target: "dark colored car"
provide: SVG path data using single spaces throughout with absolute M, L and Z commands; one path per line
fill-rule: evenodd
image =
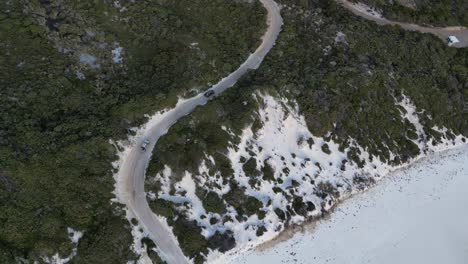
M 212 97 L 215 93 L 213 90 L 209 90 L 205 92 L 204 95 L 207 99 L 208 98 Z

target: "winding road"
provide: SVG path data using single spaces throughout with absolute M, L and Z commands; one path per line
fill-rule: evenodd
M 145 128 L 140 138 L 132 148 L 124 155 L 118 174 L 117 187 L 122 201 L 134 215 L 149 236 L 156 244 L 163 258 L 170 264 L 188 263 L 187 259 L 184 255 L 167 224 L 162 222 L 151 210 L 148 204 L 144 187 L 145 183 L 145 172 L 153 150 L 155 145 L 159 138 L 168 132 L 169 128 L 181 118 L 193 112 L 197 106 L 205 105 L 209 100 L 202 93 L 189 99 L 180 100 L 176 107 L 162 114 L 158 120 Z M 245 74 L 250 70 L 258 68 L 266 55 L 274 45 L 283 23 L 279 6 L 272 0 L 260 0 L 268 13 L 267 18 L 268 28 L 266 32 L 263 36 L 261 45 L 247 59 L 240 67 L 211 88 L 217 96 L 227 89 L 231 87 Z M 148 146 L 146 151 L 141 151 L 140 146 L 146 138 L 151 142 Z
M 145 172 L 153 150 L 158 139 L 167 133 L 170 127 L 183 117 L 193 112 L 197 106 L 205 105 L 209 100 L 203 93 L 188 99 L 180 100 L 176 107 L 161 114 L 157 120 L 148 124 L 141 133 L 140 137 L 129 151 L 124 154 L 117 177 L 117 190 L 121 200 L 134 215 L 149 236 L 156 244 L 162 257 L 170 264 L 180 264 L 189 262 L 180 248 L 170 228 L 152 212 L 147 201 L 145 190 Z M 267 20 L 268 28 L 262 39 L 261 45 L 247 59 L 238 69 L 210 88 L 214 91 L 216 96 L 233 86 L 238 80 L 250 70 L 257 69 L 274 44 L 281 30 L 283 22 L 278 5 L 272 0 L 260 0 L 268 13 Z M 406 29 L 435 34 L 444 40 L 449 35 L 457 35 L 462 42 L 457 46 L 463 47 L 468 45 L 468 29 L 463 27 L 453 28 L 429 28 L 416 25 L 390 21 L 346 0 L 338 0 L 348 9 L 360 16 L 374 21 L 380 24 L 387 24 L 398 25 Z M 141 151 L 140 146 L 146 138 L 150 141 L 146 151 Z
M 421 26 L 416 24 L 393 21 L 389 20 L 385 18 L 380 14 L 371 8 L 361 3 L 354 3 L 348 0 L 336 0 L 340 3 L 347 9 L 356 15 L 375 22 L 380 25 L 396 25 L 406 30 L 413 31 L 417 31 L 423 33 L 429 33 L 434 35 L 438 37 L 447 43 L 447 38 L 450 36 L 456 36 L 460 42 L 450 46 L 458 48 L 468 47 L 468 28 L 463 26 L 441 27 L 431 27 Z

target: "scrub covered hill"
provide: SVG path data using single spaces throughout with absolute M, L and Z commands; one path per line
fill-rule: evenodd
M 387 18 L 392 20 L 408 22 L 420 24 L 426 24 L 436 26 L 468 26 L 468 1 L 464 0 L 399 0 L 395 1 L 391 0 L 363 0 L 353 2 L 362 2 L 383 11 L 382 14 Z
M 283 29 L 275 46 L 257 71 L 252 72 L 234 87 L 173 126 L 168 133 L 157 142 L 147 175 L 148 202 L 155 212 L 168 218 L 185 254 L 200 264 L 211 250 L 225 251 L 270 237 L 288 226 L 322 214 L 341 198 L 374 183 L 393 166 L 403 164 L 418 156 L 427 154 L 442 142 L 449 144 L 466 142 L 460 135 L 468 136 L 468 113 L 464 107 L 468 99 L 468 50 L 450 48 L 433 35 L 407 32 L 397 27 L 380 26 L 355 16 L 333 1 L 290 1 L 282 0 Z
M 13 0 L 0 2 L 0 263 L 13 263 L 23 260 L 43 262 L 45 258 L 74 256 L 73 263 L 125 263 L 136 258 L 130 248 L 132 242 L 130 228 L 119 205 L 111 204 L 114 180 L 112 164 L 116 151 L 109 141 L 125 138 L 131 128 L 145 121 L 144 115 L 174 104 L 178 95 L 203 89 L 237 67 L 258 44 L 265 27 L 265 11 L 259 2 L 214 0 L 166 1 L 112 1 Z

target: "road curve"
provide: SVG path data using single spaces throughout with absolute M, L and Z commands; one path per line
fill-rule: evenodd
M 362 3 L 354 3 L 348 0 L 336 0 L 340 3 L 347 9 L 356 15 L 375 22 L 380 25 L 397 25 L 401 27 L 406 30 L 432 34 L 440 38 L 446 43 L 449 36 L 456 36 L 460 42 L 450 46 L 459 48 L 468 47 L 468 28 L 463 26 L 441 27 L 431 27 L 421 26 L 416 24 L 393 21 L 387 19 L 383 17 L 378 13 L 374 10 Z
M 144 187 L 146 169 L 156 142 L 162 136 L 167 133 L 170 127 L 181 118 L 191 113 L 198 106 L 204 105 L 209 101 L 202 93 L 189 99 L 179 101 L 175 108 L 163 113 L 157 121 L 150 124 L 142 132 L 142 136 L 137 140 L 135 145 L 128 151 L 122 159 L 122 163 L 119 169 L 117 184 L 119 195 L 122 201 L 133 214 L 158 247 L 165 260 L 170 264 L 188 263 L 187 259 L 184 255 L 173 235 L 171 230 L 152 212 L 148 204 Z M 248 58 L 240 67 L 211 88 L 217 96 L 228 88 L 233 86 L 242 76 L 252 69 L 257 69 L 266 55 L 274 45 L 283 23 L 279 6 L 272 0 L 260 0 L 268 13 L 267 19 L 268 27 L 267 32 L 263 35 L 261 45 Z M 148 147 L 146 152 L 140 151 L 140 146 L 144 139 L 149 139 L 151 143 Z

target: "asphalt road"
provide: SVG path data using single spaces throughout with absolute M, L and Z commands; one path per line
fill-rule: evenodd
M 150 239 L 154 241 L 164 258 L 170 264 L 189 263 L 181 250 L 170 229 L 163 223 L 158 218 L 151 210 L 148 204 L 144 187 L 146 169 L 156 142 L 161 136 L 165 135 L 171 126 L 181 118 L 192 113 L 197 106 L 205 105 L 209 101 L 202 93 L 196 96 L 179 102 L 176 107 L 164 113 L 161 117 L 158 122 L 146 127 L 142 137 L 138 140 L 131 150 L 124 158 L 119 170 L 118 177 L 118 188 L 121 196 L 128 209 L 131 210 L 141 225 L 149 235 Z M 233 72 L 211 88 L 218 95 L 233 85 L 246 73 L 250 70 L 257 69 L 266 55 L 274 45 L 282 26 L 283 22 L 278 5 L 272 0 L 260 0 L 268 12 L 268 28 L 262 39 L 262 43 L 237 70 Z M 145 152 L 139 148 L 144 139 L 149 139 L 151 143 Z
M 421 26 L 416 24 L 393 21 L 387 19 L 374 12 L 371 9 L 364 5 L 359 3 L 355 4 L 347 0 L 338 0 L 342 5 L 353 13 L 357 15 L 366 19 L 371 20 L 375 22 L 380 25 L 396 25 L 401 27 L 406 30 L 413 31 L 417 31 L 423 33 L 429 33 L 434 35 L 440 38 L 446 43 L 449 36 L 456 36 L 460 42 L 451 46 L 459 48 L 468 47 L 468 28 L 463 26 L 451 27 L 433 27 Z

